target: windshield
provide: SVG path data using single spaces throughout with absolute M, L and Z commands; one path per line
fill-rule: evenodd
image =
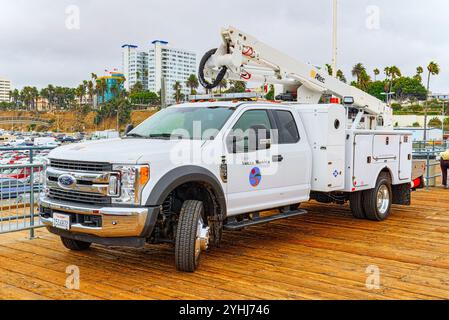
M 214 139 L 234 111 L 234 108 L 216 107 L 175 107 L 165 109 L 157 113 L 142 123 L 128 134 L 129 137 L 158 138 L 176 138 L 200 140 L 205 140 Z

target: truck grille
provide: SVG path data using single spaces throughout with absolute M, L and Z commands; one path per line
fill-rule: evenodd
M 112 165 L 108 163 L 91 162 L 73 161 L 64 160 L 50 159 L 50 166 L 58 169 L 71 171 L 92 172 L 105 172 L 112 171 Z
M 86 204 L 98 205 L 111 204 L 111 198 L 103 195 L 92 193 L 87 193 L 76 191 L 63 190 L 52 188 L 49 189 L 48 197 L 52 199 L 65 201 L 69 201 Z

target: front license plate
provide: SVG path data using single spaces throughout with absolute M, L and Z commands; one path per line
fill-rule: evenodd
M 53 227 L 60 229 L 66 230 L 70 230 L 70 217 L 71 216 L 57 213 L 54 213 L 53 216 Z

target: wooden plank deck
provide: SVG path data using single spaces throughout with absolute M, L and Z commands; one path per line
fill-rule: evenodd
M 144 249 L 110 249 L 95 245 L 89 252 L 77 253 L 67 251 L 56 236 L 49 234 L 44 228 L 37 231 L 38 239 L 28 241 L 26 232 L 13 233 L 0 235 L 0 298 L 9 299 L 264 299 L 449 299 L 449 190 L 437 188 L 430 191 L 424 190 L 414 193 L 412 207 L 395 207 L 391 218 L 387 222 L 377 223 L 352 219 L 348 207 L 311 203 L 303 206 L 310 211 L 307 215 L 252 228 L 241 232 L 225 232 L 223 247 L 211 251 L 203 256 L 200 270 L 194 274 L 179 273 L 174 268 L 173 249 L 169 246 L 148 246 Z M 65 289 L 66 269 L 70 264 L 80 267 L 81 285 L 80 290 Z M 366 267 L 376 265 L 380 271 L 380 290 L 370 290 L 366 288 Z

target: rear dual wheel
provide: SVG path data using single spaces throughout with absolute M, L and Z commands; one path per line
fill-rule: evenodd
M 358 192 L 350 193 L 350 205 L 353 216 L 359 219 L 366 219 L 374 221 L 382 221 L 387 219 L 391 213 L 392 197 L 392 193 L 391 180 L 388 174 L 383 171 L 379 176 L 374 189 Z

